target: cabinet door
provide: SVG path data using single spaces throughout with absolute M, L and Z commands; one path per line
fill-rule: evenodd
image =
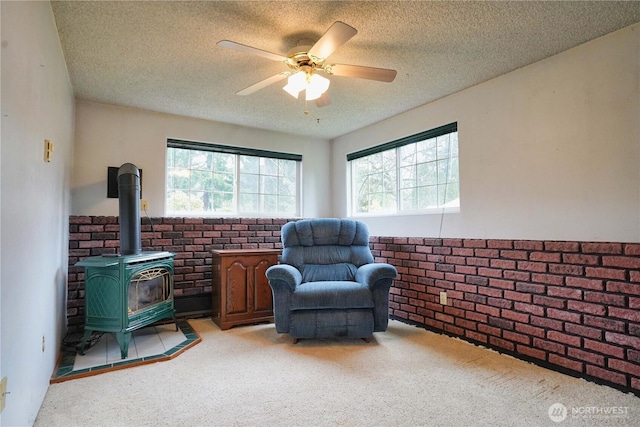
M 230 316 L 249 313 L 251 305 L 249 299 L 252 293 L 249 292 L 250 278 L 249 272 L 254 269 L 247 266 L 246 259 L 238 258 L 230 259 L 230 263 L 226 265 L 226 268 L 222 275 L 224 281 L 221 285 L 225 287 L 226 293 L 226 301 L 222 301 L 226 306 L 226 314 Z
M 253 310 L 254 312 L 268 315 L 272 315 L 272 292 L 266 276 L 266 271 L 270 266 L 275 264 L 274 260 L 267 258 L 263 258 L 258 260 L 253 270 L 254 298 L 254 305 Z

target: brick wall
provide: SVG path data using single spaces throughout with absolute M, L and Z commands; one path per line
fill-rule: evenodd
M 371 242 L 376 260 L 390 263 L 398 268 L 399 276 L 391 291 L 391 313 L 395 318 L 466 339 L 566 373 L 586 378 L 640 394 L 640 244 L 470 239 L 439 239 L 372 237 Z M 447 305 L 440 305 L 439 293 L 444 291 L 448 295 Z
M 267 248 L 280 248 L 280 228 L 289 219 L 205 218 L 152 218 L 153 230 L 148 218 L 142 218 L 141 242 L 143 251 L 167 251 L 176 253 L 174 261 L 174 296 L 179 297 L 211 293 L 211 249 Z M 68 292 L 67 315 L 69 333 L 82 332 L 84 323 L 84 268 L 74 267 L 75 263 L 89 256 L 97 256 L 107 253 L 117 253 L 119 249 L 119 231 L 118 216 L 70 216 Z
M 399 320 L 468 340 L 562 372 L 592 380 L 640 395 L 640 244 L 506 240 L 371 237 L 371 246 L 376 260 L 397 266 L 399 276 L 391 290 L 391 315 Z M 170 251 L 175 253 L 175 297 L 211 293 L 211 250 L 239 248 L 280 248 L 280 228 L 288 219 L 190 218 L 153 218 L 153 230 L 145 217 L 142 226 L 142 248 L 151 251 Z M 68 297 L 67 311 L 69 332 L 81 332 L 84 321 L 84 270 L 73 265 L 85 257 L 117 252 L 119 248 L 119 229 L 117 217 L 71 216 L 70 222 Z M 447 293 L 447 306 L 439 305 L 439 294 L 442 290 Z

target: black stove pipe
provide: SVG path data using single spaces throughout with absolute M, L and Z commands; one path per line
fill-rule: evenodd
M 119 169 L 117 178 L 118 182 L 119 202 L 120 249 L 121 255 L 132 255 L 141 253 L 141 231 L 140 208 L 140 174 L 138 168 L 134 165 L 130 163 L 125 163 Z

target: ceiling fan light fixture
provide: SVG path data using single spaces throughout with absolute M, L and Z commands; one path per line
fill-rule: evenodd
M 307 84 L 307 77 L 305 72 L 299 71 L 288 77 L 288 83 L 282 88 L 292 96 L 297 99 L 300 92 L 306 88 Z
M 306 90 L 305 99 L 308 101 L 318 99 L 323 93 L 327 91 L 330 83 L 329 79 L 323 77 L 317 74 L 309 72 L 305 70 L 303 71 L 299 71 L 288 77 L 288 83 L 282 88 L 288 93 L 297 99 L 302 90 Z
M 306 87 L 306 100 L 309 101 L 318 99 L 321 95 L 327 91 L 330 84 L 330 80 L 321 76 L 317 74 L 313 74 L 308 78 L 308 83 Z

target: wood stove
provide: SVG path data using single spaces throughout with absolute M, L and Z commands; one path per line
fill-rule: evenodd
M 81 353 L 93 331 L 110 332 L 115 334 L 123 359 L 128 357 L 128 349 L 132 331 L 149 325 L 157 321 L 170 317 L 175 321 L 175 315 L 173 295 L 173 252 L 143 252 L 136 255 L 126 255 L 115 257 L 105 256 L 91 257 L 77 263 L 76 265 L 85 267 L 85 320 L 84 333 L 81 345 Z
M 174 254 L 169 252 L 142 252 L 141 244 L 139 204 L 140 192 L 140 170 L 130 162 L 119 167 L 118 175 L 120 244 L 120 253 L 87 258 L 74 265 L 85 267 L 85 321 L 84 334 L 79 348 L 82 354 L 88 339 L 94 331 L 111 332 L 115 334 L 124 360 L 128 355 L 128 349 L 132 331 L 171 316 L 175 322 L 173 291 Z

